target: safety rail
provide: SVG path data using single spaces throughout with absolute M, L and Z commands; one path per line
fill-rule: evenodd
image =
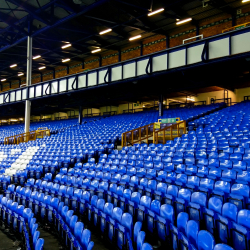
M 108 116 L 117 115 L 117 111 L 105 111 L 107 112 L 103 112 L 103 116 Z
M 231 106 L 231 98 L 227 98 L 215 99 L 211 98 L 211 104 L 220 103 L 224 102 L 227 106 Z
M 85 113 L 84 117 L 96 117 L 101 115 L 101 112 L 96 113 L 86 114 Z
M 134 145 L 136 143 L 141 143 L 143 142 L 148 144 L 150 139 L 153 143 L 157 143 L 162 142 L 165 144 L 167 139 L 168 140 L 172 140 L 177 137 L 179 137 L 184 134 L 186 133 L 186 121 L 181 121 L 179 122 L 170 126 L 167 126 L 161 129 L 161 128 L 157 130 L 157 127 L 156 129 L 154 125 L 158 123 L 153 123 L 131 130 L 126 132 L 122 134 L 122 140 L 121 145 L 122 147 L 130 145 Z
M 46 136 L 50 136 L 50 131 L 51 130 L 47 129 L 38 128 L 38 130 L 29 132 L 16 135 L 8 137 L 7 136 L 4 140 L 4 144 L 6 145 L 15 144 L 19 145 L 17 144 L 30 141 L 33 141 L 37 139 L 41 139 L 45 137 Z
M 244 96 L 244 101 L 246 101 L 250 100 L 250 96 Z
M 150 137 L 154 138 L 153 137 L 153 135 L 155 130 L 154 125 L 156 123 L 152 123 L 147 125 L 146 125 L 126 132 L 122 134 L 122 144 L 121 142 L 122 147 L 129 145 L 132 145 L 136 143 L 141 143 L 141 142 L 146 140 L 147 144 Z
M 154 143 L 156 144 L 161 143 L 165 144 L 167 140 L 173 140 L 173 139 L 181 136 L 184 134 L 186 134 L 186 121 L 180 121 L 179 123 L 173 124 L 162 129 L 156 130 L 154 131 L 153 142 Z
M 247 27 L 248 26 L 250 26 L 250 22 L 249 22 L 242 24 L 231 27 L 224 30 L 221 32 L 223 33 L 231 31 L 236 30 Z

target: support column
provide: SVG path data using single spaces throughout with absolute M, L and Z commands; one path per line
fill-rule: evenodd
M 79 106 L 79 112 L 78 121 L 81 126 L 82 123 L 82 116 L 83 118 L 82 111 L 82 106 Z
M 28 36 L 27 41 L 27 66 L 26 79 L 26 83 L 27 87 L 31 85 L 32 66 L 32 37 L 30 36 Z M 29 132 L 30 128 L 30 116 L 31 106 L 31 102 L 30 100 L 26 100 L 25 103 L 25 133 Z
M 161 93 L 159 100 L 159 117 L 162 117 L 163 115 L 163 96 Z
M 167 107 L 169 110 L 169 99 L 167 99 L 166 102 Z

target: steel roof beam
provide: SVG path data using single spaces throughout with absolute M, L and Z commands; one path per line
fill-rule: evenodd
M 33 17 L 33 18 L 38 20 L 42 22 L 47 25 L 50 25 L 50 22 L 42 17 L 42 15 L 37 13 L 36 12 L 37 9 L 33 7 L 25 2 L 21 2 L 20 4 L 20 0 L 5 0 L 23 9 Z
M 2 12 L 0 12 L 0 20 L 5 23 L 9 25 L 11 27 L 26 35 L 27 35 L 27 32 L 23 29 L 21 29 L 17 24 L 16 26 L 16 22 L 18 19 L 12 17 Z

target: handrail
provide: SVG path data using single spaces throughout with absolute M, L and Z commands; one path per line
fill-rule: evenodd
M 71 87 L 74 91 L 76 89 L 73 87 L 78 77 L 77 75 L 76 75 L 74 80 L 71 86 Z
M 166 139 L 172 140 L 177 137 L 180 137 L 181 135 L 186 133 L 186 121 L 180 121 L 180 122 L 172 124 L 171 126 L 168 126 L 162 129 L 156 130 L 155 125 L 157 123 L 153 123 L 131 130 L 126 132 L 122 134 L 122 139 L 121 146 L 123 147 L 129 145 L 133 145 L 136 143 L 140 143 L 144 142 L 149 143 L 149 138 L 152 138 L 152 142 L 157 144 L 159 143 L 159 139 L 163 138 L 163 144 L 167 143 L 166 142 Z M 154 128 L 150 130 L 151 126 L 152 127 Z
M 159 137 L 162 137 L 163 139 L 163 144 L 167 143 L 166 142 L 166 138 L 168 138 L 168 136 L 170 140 L 172 140 L 177 137 L 180 137 L 181 135 L 186 133 L 186 121 L 182 121 L 177 123 L 159 130 L 155 131 L 154 134 L 153 143 L 154 143 L 158 144 L 159 140 Z M 166 130 L 170 130 L 169 133 L 165 133 L 169 131 Z
M 145 125 L 141 127 L 128 131 L 122 134 L 122 141 L 121 143 L 122 147 L 127 145 L 127 143 L 130 143 L 132 146 L 134 143 L 138 143 L 145 140 L 147 141 L 147 145 L 148 143 L 148 139 L 153 136 L 154 130 L 155 130 L 154 125 L 156 123 L 150 123 L 152 124 Z M 151 126 L 153 126 L 153 132 L 151 135 L 149 128 Z M 135 141 L 133 140 L 137 138 L 139 139 Z M 131 138 L 130 136 L 131 133 Z M 135 136 L 134 134 L 135 132 Z M 128 137 L 130 138 L 127 138 Z
M 235 29 L 243 28 L 247 26 L 250 26 L 250 22 L 248 22 L 243 24 L 242 24 L 231 27 L 224 30 L 221 32 L 224 33 L 230 31 L 237 30 Z
M 50 83 L 48 83 L 48 85 L 45 90 L 45 94 L 48 95 L 47 91 L 50 86 Z
M 208 60 L 208 51 L 209 47 L 208 44 L 208 40 L 206 40 L 204 45 L 201 57 L 202 62 L 207 62 Z
M 185 41 L 191 40 L 196 38 L 201 37 L 202 40 L 203 38 L 203 34 L 202 34 L 200 35 L 199 35 L 185 39 L 183 40 L 183 44 L 185 44 Z
M 249 100 L 250 98 L 249 94 L 248 96 L 244 96 L 244 101 Z
M 151 75 L 152 73 L 152 57 L 150 56 L 146 67 L 146 71 L 145 69 L 147 75 Z
M 107 71 L 104 77 L 104 82 L 106 83 L 110 82 L 110 78 L 107 82 L 107 77 L 111 78 L 110 77 L 110 73 L 111 69 L 112 68 L 108 67 Z
M 41 139 L 45 137 L 46 136 L 50 136 L 50 130 L 48 129 L 41 130 L 37 129 L 39 130 L 32 131 L 25 133 L 20 134 L 8 137 L 7 136 L 4 140 L 4 144 L 6 145 L 13 144 L 17 144 L 30 141 L 33 141 L 37 139 Z

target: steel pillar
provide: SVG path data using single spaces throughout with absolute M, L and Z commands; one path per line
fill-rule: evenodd
M 162 117 L 163 115 L 163 95 L 161 94 L 159 98 L 159 117 Z
M 32 38 L 33 37 L 29 36 L 27 38 L 27 68 L 26 79 L 26 83 L 27 87 L 31 85 L 32 69 Z M 31 106 L 31 102 L 30 100 L 26 100 L 25 103 L 25 133 L 29 132 L 30 128 L 30 116 Z
M 81 126 L 82 123 L 82 117 L 83 119 L 82 110 L 82 106 L 79 106 L 79 112 L 78 121 Z

